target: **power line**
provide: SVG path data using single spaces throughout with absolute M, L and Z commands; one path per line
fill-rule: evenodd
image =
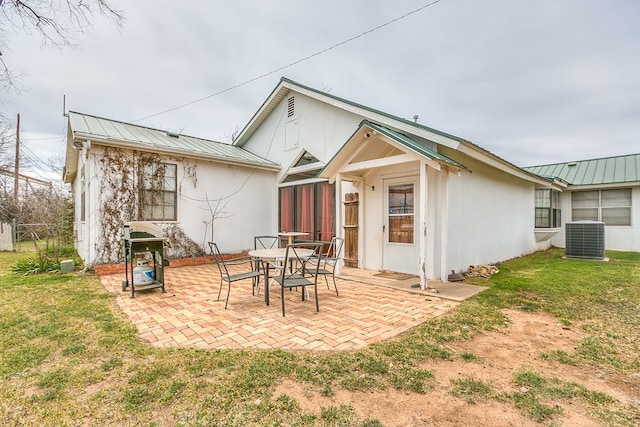
M 200 98 L 194 100 L 163 111 L 134 120 L 134 123 L 158 116 L 170 112 L 201 102 L 205 100 L 225 93 L 254 82 L 308 60 L 337 48 L 367 35 L 396 22 L 406 18 L 440 2 L 442 0 L 436 0 L 418 8 L 377 26 L 349 38 L 333 45 L 290 63 L 286 65 L 273 70 L 227 88 Z

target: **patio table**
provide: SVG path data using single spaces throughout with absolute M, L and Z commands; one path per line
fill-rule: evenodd
M 268 248 L 266 249 L 257 249 L 251 250 L 247 253 L 250 257 L 257 258 L 263 261 L 264 269 L 264 286 L 265 304 L 269 306 L 269 276 L 270 262 L 279 262 L 281 265 L 286 255 L 286 248 Z M 305 257 L 313 255 L 314 251 L 310 249 L 297 249 L 298 255 Z
M 293 242 L 293 238 L 296 237 L 303 236 L 307 236 L 310 234 L 307 232 L 287 232 L 283 231 L 276 234 L 281 237 L 287 237 L 288 239 L 288 244 L 292 244 Z

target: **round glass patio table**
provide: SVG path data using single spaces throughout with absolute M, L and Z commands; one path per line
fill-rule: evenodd
M 247 252 L 250 257 L 259 259 L 263 261 L 264 279 L 264 286 L 265 304 L 269 306 L 269 272 L 271 263 L 275 263 L 282 264 L 286 255 L 286 248 L 269 248 L 265 249 L 254 249 Z M 314 251 L 310 249 L 296 248 L 296 255 L 302 257 L 309 257 L 313 255 Z

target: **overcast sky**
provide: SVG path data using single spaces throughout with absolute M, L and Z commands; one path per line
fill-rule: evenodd
M 77 36 L 78 48 L 60 50 L 41 47 L 41 40 L 34 35 L 9 33 L 2 57 L 6 65 L 23 75 L 21 83 L 27 90 L 18 95 L 4 92 L 0 108 L 13 121 L 20 112 L 22 143 L 43 159 L 63 154 L 66 123 L 63 113 L 63 94 L 67 109 L 229 143 L 232 132 L 243 127 L 283 76 L 303 84 L 410 120 L 417 113 L 420 123 L 466 139 L 519 166 L 640 153 L 640 0 L 443 0 L 378 29 L 285 69 L 281 68 L 343 42 L 429 4 L 434 0 L 326 0 L 322 1 L 278 0 L 211 1 L 111 0 L 128 17 L 121 33 L 111 22 L 95 18 L 93 30 Z M 264 75 L 269 75 L 216 96 L 209 96 Z M 202 98 L 200 102 L 162 114 L 157 114 Z

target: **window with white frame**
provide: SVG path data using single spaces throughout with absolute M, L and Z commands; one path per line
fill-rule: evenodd
M 160 220 L 173 221 L 177 219 L 177 168 L 175 164 L 171 164 L 155 162 L 151 162 L 144 165 L 141 176 L 140 195 L 140 212 L 141 220 Z
M 572 221 L 588 220 L 604 222 L 607 226 L 627 226 L 631 225 L 631 210 L 632 198 L 631 189 L 627 188 L 621 189 L 578 191 L 572 193 Z
M 535 194 L 535 228 L 556 228 L 561 227 L 560 191 L 551 189 L 536 189 Z

